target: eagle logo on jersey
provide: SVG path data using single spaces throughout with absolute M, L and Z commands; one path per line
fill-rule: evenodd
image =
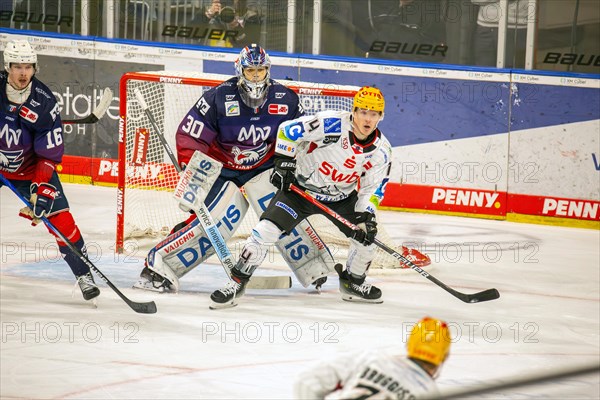
M 15 151 L 0 151 L 0 169 L 12 173 L 17 171 L 21 165 L 23 161 L 21 157 L 23 150 L 17 150 Z
M 251 166 L 255 164 L 262 159 L 267 152 L 269 147 L 266 143 L 262 143 L 261 145 L 254 149 L 248 149 L 242 150 L 235 145 L 232 149 L 232 153 L 234 156 L 234 162 L 239 165 L 247 166 Z

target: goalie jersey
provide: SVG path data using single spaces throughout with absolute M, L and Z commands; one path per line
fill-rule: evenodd
M 377 352 L 366 352 L 350 355 L 326 362 L 322 362 L 313 368 L 300 374 L 296 381 L 294 389 L 296 398 L 309 399 L 400 399 L 412 399 L 419 398 L 425 395 L 432 396 L 437 394 L 437 388 L 434 380 L 425 370 L 409 359 Z
M 237 76 L 205 92 L 180 123 L 176 135 L 178 158 L 180 164 L 187 164 L 196 149 L 221 162 L 225 168 L 237 170 L 250 170 L 272 160 L 277 130 L 278 126 L 285 121 L 300 117 L 303 113 L 297 93 L 271 79 L 265 101 L 260 108 L 254 109 L 244 104 L 237 87 Z
M 11 103 L 6 94 L 7 72 L 0 72 L 0 169 L 7 179 L 24 180 L 33 180 L 38 160 L 47 160 L 53 164 L 57 164 L 61 162 L 64 151 L 62 124 L 60 116 L 60 107 L 50 89 L 35 77 L 32 78 L 31 87 L 31 93 L 27 100 L 21 105 Z
M 374 213 L 384 194 L 391 165 L 391 145 L 377 128 L 364 143 L 359 142 L 352 132 L 351 113 L 340 111 L 324 111 L 312 116 L 307 116 L 282 124 L 278 131 L 276 154 L 296 158 L 296 177 L 300 185 L 319 201 L 330 202 L 344 200 L 354 191 L 358 191 L 358 200 L 356 204 L 356 211 L 366 211 Z

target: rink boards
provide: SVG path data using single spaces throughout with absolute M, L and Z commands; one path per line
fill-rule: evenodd
M 470 68 L 466 67 L 408 64 L 386 61 L 364 60 L 272 53 L 272 76 L 277 79 L 289 79 L 332 84 L 377 85 L 386 97 L 386 113 L 380 127 L 394 147 L 393 167 L 384 206 L 397 209 L 530 221 L 598 228 L 600 219 L 600 81 L 597 75 L 586 75 Z M 53 34 L 41 35 L 4 29 L 0 33 L 0 43 L 25 35 L 40 55 L 41 78 L 49 84 L 63 108 L 63 118 L 82 117 L 94 106 L 103 87 L 110 86 L 116 94 L 108 114 L 94 126 L 79 126 L 64 128 L 68 155 L 64 158 L 61 171 L 67 180 L 101 184 L 115 184 L 117 175 L 118 93 L 116 85 L 123 72 L 168 69 L 201 71 L 211 73 L 233 73 L 232 63 L 237 52 L 196 46 L 129 42 Z M 161 165 L 149 165 L 135 170 L 137 174 L 160 173 Z M 63 62 L 76 58 L 78 62 Z

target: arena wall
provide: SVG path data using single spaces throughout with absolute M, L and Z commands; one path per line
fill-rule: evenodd
M 394 147 L 393 167 L 383 207 L 420 212 L 429 212 L 593 228 L 600 229 L 600 76 L 533 71 L 485 69 L 459 66 L 416 64 L 374 60 L 272 53 L 272 77 L 323 83 L 379 87 L 386 97 L 386 113 L 380 127 Z M 116 184 L 119 113 L 119 78 L 128 71 L 171 70 L 234 74 L 233 62 L 238 52 L 197 46 L 137 42 L 0 29 L 0 47 L 15 38 L 29 40 L 39 54 L 40 78 L 52 89 L 63 109 L 63 118 L 79 118 L 88 114 L 99 99 L 103 88 L 110 87 L 116 94 L 106 116 L 96 124 L 65 126 L 66 155 L 60 168 L 65 181 L 107 185 Z

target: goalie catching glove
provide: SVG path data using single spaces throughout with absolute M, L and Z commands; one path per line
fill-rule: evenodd
M 372 244 L 377 234 L 377 224 L 375 214 L 366 211 L 364 212 L 358 212 L 355 216 L 355 221 L 357 225 L 358 223 L 360 229 L 355 230 L 353 235 L 353 239 L 357 241 L 366 246 Z
M 292 158 L 286 157 L 279 157 L 275 159 L 275 166 L 270 178 L 270 182 L 276 187 L 280 190 L 289 191 L 290 185 L 296 182 L 295 176 L 296 164 L 296 160 Z

